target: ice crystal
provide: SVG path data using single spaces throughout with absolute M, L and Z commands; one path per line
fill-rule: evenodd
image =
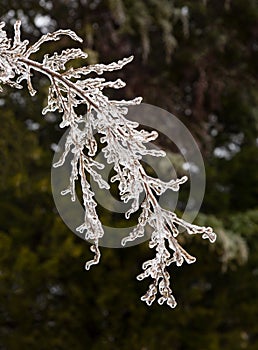
M 124 238 L 121 243 L 125 246 L 127 242 L 143 236 L 148 225 L 152 228 L 152 232 L 148 247 L 156 249 L 156 256 L 143 264 L 143 272 L 137 277 L 138 281 L 150 276 L 153 280 L 147 292 L 141 299 L 151 306 L 159 292 L 158 304 L 166 303 L 172 308 L 177 305 L 170 287 L 170 278 L 167 267 L 173 263 L 180 267 L 185 260 L 189 264 L 195 262 L 195 258 L 187 253 L 176 240 L 182 226 L 190 234 L 199 234 L 213 242 L 217 238 L 211 227 L 200 227 L 189 223 L 177 217 L 175 213 L 165 210 L 160 206 L 156 197 L 160 195 L 167 190 L 179 191 L 180 186 L 188 180 L 186 176 L 166 182 L 148 175 L 141 163 L 143 155 L 151 155 L 157 157 L 166 156 L 164 151 L 146 148 L 146 144 L 156 139 L 159 134 L 155 131 L 137 130 L 139 124 L 125 119 L 128 111 L 127 106 L 141 104 L 141 98 L 125 101 L 110 100 L 103 93 L 104 88 L 121 88 L 126 85 L 122 80 L 108 81 L 101 77 L 103 73 L 120 69 L 133 60 L 133 56 L 118 61 L 110 64 L 97 64 L 67 69 L 66 65 L 70 60 L 87 58 L 87 54 L 78 48 L 62 50 L 61 54 L 55 53 L 51 55 L 46 53 L 41 63 L 36 61 L 30 56 L 38 51 L 43 43 L 50 41 L 58 41 L 63 34 L 78 42 L 83 41 L 72 30 L 61 30 L 43 35 L 37 42 L 30 46 L 28 40 L 22 41 L 20 32 L 21 22 L 17 21 L 14 26 L 14 40 L 9 39 L 4 29 L 4 23 L 0 23 L 0 82 L 19 89 L 23 87 L 20 83 L 25 79 L 30 95 L 35 95 L 36 91 L 33 87 L 31 79 L 32 70 L 40 72 L 48 77 L 50 82 L 47 105 L 43 110 L 43 114 L 57 111 L 62 114 L 61 128 L 69 127 L 69 133 L 66 140 L 65 149 L 61 157 L 54 167 L 59 167 L 63 165 L 68 155 L 72 154 L 70 181 L 66 189 L 62 190 L 62 195 L 70 195 L 73 202 L 76 197 L 75 183 L 80 180 L 85 213 L 84 220 L 76 231 L 85 234 L 85 239 L 94 242 L 90 249 L 94 254 L 94 258 L 86 263 L 85 268 L 89 269 L 93 264 L 97 264 L 100 259 L 99 240 L 103 237 L 104 231 L 96 210 L 97 203 L 94 199 L 94 193 L 86 176 L 87 172 L 100 188 L 108 189 L 109 185 L 102 177 L 98 171 L 105 166 L 93 159 L 98 150 L 98 144 L 94 136 L 94 129 L 101 135 L 100 141 L 104 146 L 102 150 L 108 164 L 112 164 L 115 174 L 111 179 L 111 183 L 117 181 L 121 200 L 126 203 L 131 201 L 131 206 L 125 215 L 127 219 L 134 213 L 141 209 L 137 224 L 128 237 Z M 83 115 L 77 115 L 76 108 L 80 105 L 85 105 L 87 112 Z M 93 78 L 87 76 L 92 72 L 99 76 Z M 142 203 L 139 199 L 144 194 Z

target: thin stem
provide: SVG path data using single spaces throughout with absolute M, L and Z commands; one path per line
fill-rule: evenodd
M 60 81 L 74 91 L 79 96 L 84 99 L 98 111 L 100 111 L 98 106 L 90 97 L 86 95 L 84 90 L 81 89 L 59 73 L 52 70 L 46 67 L 41 63 L 39 63 L 30 59 L 25 58 L 23 57 L 19 57 L 18 61 L 19 61 L 40 72 L 48 76 L 53 78 L 53 77 Z

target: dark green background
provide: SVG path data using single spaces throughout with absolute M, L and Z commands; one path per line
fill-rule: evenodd
M 103 248 L 101 264 L 86 272 L 84 268 L 85 261 L 91 258 L 88 245 L 70 232 L 62 222 L 53 203 L 50 184 L 50 170 L 53 153 L 51 144 L 58 143 L 63 131 L 58 128 L 59 117 L 43 119 L 41 111 L 46 102 L 48 81 L 36 73 L 33 82 L 39 93 L 32 99 L 26 90 L 17 91 L 5 87 L 0 99 L 0 350 L 90 349 L 183 350 L 219 350 L 258 349 L 258 206 L 257 136 L 258 108 L 258 5 L 256 0 L 208 1 L 135 0 L 77 1 L 70 0 L 32 1 L 0 0 L 0 17 L 7 22 L 8 35 L 13 35 L 12 25 L 17 17 L 22 19 L 23 37 L 34 42 L 43 33 L 61 28 L 71 28 L 84 39 L 83 49 L 89 53 L 89 61 L 106 63 L 134 54 L 135 60 L 121 71 L 107 76 L 124 78 L 128 86 L 119 92 L 106 91 L 109 95 L 118 99 L 143 96 L 144 102 L 154 104 L 171 112 L 181 119 L 193 134 L 203 154 L 207 176 L 207 187 L 205 197 L 197 223 L 213 226 L 218 234 L 217 244 L 212 245 L 198 237 L 184 237 L 184 246 L 199 259 L 194 265 L 170 268 L 172 288 L 179 304 L 175 310 L 155 305 L 149 307 L 139 300 L 150 281 L 138 282 L 134 278 L 141 270 L 141 263 L 153 255 L 146 244 L 121 250 Z M 69 39 L 44 48 L 50 51 L 73 45 Z M 38 16 L 45 16 L 47 27 L 37 28 Z M 175 151 L 161 136 L 159 141 L 167 151 Z M 189 18 L 181 18 L 183 6 L 188 6 Z M 102 219 L 107 222 L 115 219 L 104 213 Z M 219 157 L 222 149 L 227 157 Z

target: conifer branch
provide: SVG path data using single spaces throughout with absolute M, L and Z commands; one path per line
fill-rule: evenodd
M 92 240 L 93 244 L 90 249 L 94 254 L 94 258 L 85 264 L 86 270 L 100 261 L 99 240 L 104 236 L 104 231 L 96 210 L 97 203 L 94 199 L 94 194 L 85 174 L 89 173 L 99 187 L 108 189 L 109 185 L 97 171 L 102 169 L 104 165 L 97 162 L 93 159 L 98 149 L 98 145 L 94 135 L 94 129 L 102 135 L 100 142 L 106 144 L 102 150 L 108 163 L 113 165 L 116 174 L 111 178 L 111 182 L 119 181 L 118 189 L 122 201 L 126 203 L 131 201 L 131 206 L 125 215 L 127 219 L 134 213 L 141 209 L 137 225 L 129 235 L 122 240 L 122 245 L 144 235 L 147 224 L 152 227 L 152 232 L 149 244 L 150 248 L 155 248 L 156 254 L 155 258 L 144 263 L 142 267 L 144 271 L 137 277 L 138 281 L 150 276 L 154 280 L 146 294 L 141 298 L 149 305 L 153 303 L 159 291 L 160 296 L 158 300 L 159 304 L 167 303 L 172 309 L 176 304 L 170 285 L 167 268 L 172 262 L 179 266 L 185 261 L 189 264 L 195 262 L 195 258 L 190 255 L 181 247 L 176 238 L 179 233 L 179 227 L 183 227 L 189 234 L 199 234 L 213 242 L 217 238 L 211 227 L 200 227 L 186 222 L 160 206 L 155 196 L 159 196 L 167 190 L 179 191 L 180 186 L 187 181 L 187 176 L 167 182 L 148 176 L 141 162 L 142 157 L 147 154 L 157 157 L 165 156 L 165 152 L 145 148 L 145 144 L 157 138 L 158 133 L 154 131 L 136 130 L 139 124 L 126 119 L 127 106 L 141 104 L 141 98 L 136 98 L 130 101 L 120 101 L 110 100 L 103 93 L 103 89 L 109 87 L 117 89 L 124 87 L 125 83 L 119 79 L 113 82 L 107 81 L 103 78 L 87 78 L 88 74 L 93 72 L 100 76 L 105 72 L 120 69 L 133 60 L 132 56 L 107 65 L 101 64 L 66 69 L 66 65 L 70 60 L 87 58 L 87 54 L 80 49 L 64 49 L 61 54 L 45 55 L 42 62 L 38 62 L 32 59 L 31 55 L 39 50 L 42 44 L 49 41 L 58 41 L 63 34 L 79 42 L 83 40 L 70 30 L 60 30 L 42 36 L 36 43 L 29 47 L 29 42 L 21 39 L 20 28 L 21 24 L 18 20 L 14 26 L 14 37 L 13 42 L 9 39 L 3 29 L 4 23 L 0 23 L 0 82 L 19 89 L 23 88 L 21 82 L 25 79 L 30 95 L 35 95 L 36 91 L 33 87 L 31 79 L 32 71 L 37 71 L 47 76 L 50 82 L 47 105 L 42 112 L 44 114 L 57 111 L 62 114 L 61 128 L 69 127 L 69 133 L 66 140 L 64 152 L 54 167 L 59 167 L 63 165 L 68 155 L 72 154 L 70 181 L 68 187 L 62 191 L 62 195 L 70 195 L 73 202 L 76 198 L 75 185 L 76 181 L 80 181 L 85 212 L 84 221 L 76 230 L 81 233 L 85 233 L 85 240 Z M 75 108 L 80 105 L 86 105 L 86 115 L 78 115 Z M 144 200 L 140 204 L 140 196 L 143 192 Z

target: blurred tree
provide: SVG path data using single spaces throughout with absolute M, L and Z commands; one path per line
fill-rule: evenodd
M 71 28 L 87 40 L 84 48 L 89 54 L 92 61 L 109 62 L 134 53 L 136 61 L 120 75 L 128 83 L 122 97 L 129 98 L 142 94 L 145 102 L 160 106 L 179 116 L 193 133 L 204 154 L 207 172 L 207 189 L 199 222 L 215 226 L 220 238 L 208 256 L 206 242 L 186 240 L 188 250 L 199 258 L 194 266 L 185 266 L 182 271 L 172 270 L 176 283 L 175 291 L 180 305 L 173 311 L 155 306 L 148 308 L 138 299 L 145 287 L 133 280 L 141 264 L 150 254 L 147 244 L 122 250 L 104 249 L 102 265 L 86 273 L 83 268 L 88 253 L 84 243 L 77 238 L 64 226 L 55 210 L 50 187 L 50 167 L 54 144 L 62 137 L 57 125 L 57 115 L 40 116 L 47 89 L 46 81 L 38 76 L 34 79 L 39 91 L 33 99 L 24 91 L 16 92 L 6 88 L 1 95 L 0 167 L 0 349 L 77 349 L 142 349 L 172 348 L 178 350 L 204 349 L 211 350 L 225 349 L 232 350 L 244 348 L 256 350 L 258 346 L 257 261 L 258 230 L 257 191 L 257 135 L 258 5 L 256 0 L 215 1 L 159 0 L 87 0 L 48 0 L 34 1 L 0 0 L 0 18 L 11 25 L 17 17 L 22 19 L 25 36 L 34 40 L 43 33 L 60 28 Z

